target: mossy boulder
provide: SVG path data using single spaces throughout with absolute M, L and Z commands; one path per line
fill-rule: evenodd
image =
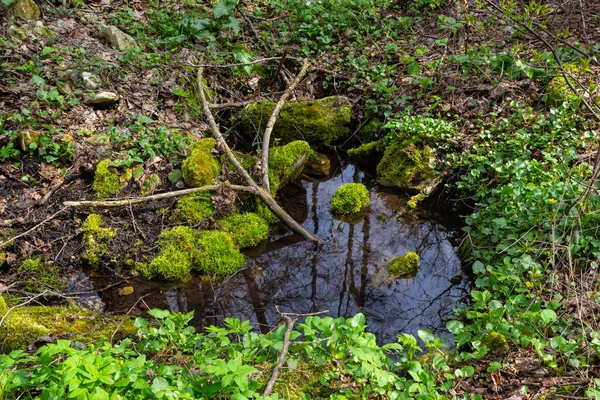
M 64 339 L 76 340 L 85 343 L 95 343 L 110 336 L 115 332 L 114 339 L 118 340 L 136 334 L 137 330 L 133 325 L 133 318 L 125 317 L 112 318 L 112 317 L 76 307 L 50 307 L 36 306 L 34 307 L 19 307 L 12 310 L 5 318 L 3 324 L 0 328 L 0 352 L 6 353 L 18 349 L 23 349 L 41 337 L 49 335 Z M 2 311 L 0 305 L 0 318 L 7 312 Z
M 104 227 L 105 223 L 101 216 L 97 214 L 90 214 L 83 223 L 81 230 L 83 234 L 83 242 L 84 252 L 83 257 L 90 266 L 97 266 L 102 258 L 110 253 L 109 245 L 116 235 L 116 232 L 111 228 Z
M 60 292 L 66 288 L 66 282 L 60 275 L 57 266 L 44 260 L 40 257 L 29 257 L 23 261 L 17 269 L 22 286 L 23 289 L 30 292 L 38 293 L 50 288 Z
M 346 97 L 338 96 L 331 96 L 319 100 L 296 102 L 289 102 L 284 105 L 276 122 L 272 134 L 273 139 L 280 139 L 284 144 L 297 140 L 305 140 L 314 145 L 327 145 L 350 134 L 350 125 L 352 113 L 351 103 Z M 267 123 L 274 109 L 276 103 L 264 100 L 255 102 L 248 106 L 244 114 L 241 126 L 243 133 L 247 136 L 252 137 L 257 134 L 263 135 Z
M 322 176 L 328 176 L 330 172 L 331 164 L 330 160 L 326 155 L 313 151 L 312 150 L 302 172 L 309 175 Z
M 233 238 L 229 233 L 217 231 L 207 231 L 197 232 L 189 227 L 180 226 L 163 231 L 160 235 L 158 240 L 161 250 L 151 263 L 137 270 L 148 279 L 155 278 L 169 280 L 184 280 L 192 271 L 204 274 L 213 274 L 224 275 L 232 273 L 238 270 L 244 265 L 245 259 L 234 242 Z
M 363 184 L 357 183 L 349 183 L 341 186 L 337 189 L 332 198 L 330 207 L 332 212 L 335 214 L 345 215 L 358 213 L 369 205 L 370 201 L 369 193 L 367 189 Z
M 41 18 L 41 13 L 39 9 L 33 0 L 16 0 L 8 9 L 8 17 L 19 17 L 30 20 L 36 20 Z
M 388 263 L 387 267 L 391 275 L 395 277 L 405 277 L 416 274 L 420 268 L 419 256 L 413 252 L 409 252 L 404 255 L 395 257 Z
M 347 151 L 348 156 L 354 159 L 361 159 L 373 156 L 382 153 L 385 147 L 382 140 L 379 140 L 363 144 L 358 147 L 351 149 Z
M 111 167 L 112 160 L 108 159 L 104 159 L 97 164 L 95 173 L 94 182 L 92 188 L 96 192 L 99 199 L 104 199 L 115 196 L 120 190 L 122 186 L 119 175 L 114 168 Z
M 403 146 L 397 143 L 386 148 L 384 155 L 377 167 L 377 180 L 381 185 L 411 190 L 422 191 L 426 194 L 440 177 L 430 165 L 434 160 L 434 154 L 432 149 L 427 146 L 420 148 L 414 145 Z
M 286 184 L 291 182 L 299 177 L 306 163 L 311 152 L 310 145 L 305 141 L 298 140 L 290 143 L 284 146 L 276 147 L 272 147 L 269 152 L 269 182 L 271 191 L 275 193 Z
M 182 168 L 182 172 L 183 178 L 187 186 L 192 187 L 200 187 L 211 183 L 220 173 L 220 164 L 213 156 L 211 152 L 217 142 L 211 138 L 206 138 L 196 142 L 190 147 L 188 157 L 183 161 Z
M 231 234 L 236 245 L 240 248 L 252 247 L 257 245 L 268 238 L 269 228 L 268 222 L 260 216 L 254 213 L 244 213 L 242 214 L 233 214 L 222 219 L 220 223 L 222 230 Z
M 493 352 L 501 355 L 507 353 L 510 347 L 506 337 L 502 334 L 498 332 L 489 332 L 484 338 L 482 342 L 487 347 Z
M 193 193 L 185 196 L 178 201 L 175 211 L 175 217 L 177 221 L 195 225 L 214 214 L 214 206 L 211 199 L 211 194 L 207 192 L 200 192 L 198 193 Z

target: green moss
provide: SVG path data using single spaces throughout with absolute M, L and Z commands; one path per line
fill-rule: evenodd
M 271 148 L 269 154 L 269 182 L 272 193 L 275 193 L 286 184 L 296 179 L 301 173 L 311 151 L 310 146 L 306 141 L 294 141 L 284 146 Z
M 33 0 L 18 0 L 12 4 L 8 9 L 8 15 L 11 17 L 21 17 L 25 19 L 32 20 L 36 20 L 41 18 L 41 13 L 39 9 Z
M 200 222 L 214 213 L 214 207 L 212 202 L 210 193 L 206 192 L 199 192 L 190 194 L 180 199 L 177 203 L 175 213 L 175 217 L 178 221 L 190 224 L 199 224 Z
M 38 293 L 50 288 L 60 291 L 64 290 L 66 287 L 66 282 L 60 277 L 58 268 L 54 265 L 44 261 L 39 257 L 31 257 L 24 260 L 18 268 L 19 277 L 23 284 L 23 289 L 30 292 Z
M 377 166 L 377 179 L 380 184 L 403 189 L 419 190 L 423 190 L 430 186 L 437 178 L 437 174 L 429 164 L 433 161 L 433 153 L 432 149 L 426 146 L 422 150 L 413 145 L 403 146 L 400 144 L 393 144 L 387 148 L 381 161 Z
M 183 279 L 190 273 L 195 253 L 196 233 L 193 229 L 183 226 L 179 226 L 174 228 L 165 230 L 159 235 L 158 242 L 161 248 L 160 252 L 146 268 L 136 268 L 144 277 L 149 279 L 154 278 L 169 280 L 179 280 Z
M 548 107 L 557 107 L 566 102 L 573 104 L 579 104 L 581 101 L 581 97 L 576 95 L 570 88 L 562 74 L 554 78 L 549 82 L 544 92 L 543 98 L 544 104 Z M 581 68 L 576 64 L 572 63 L 564 66 L 565 71 L 578 79 L 582 73 Z M 577 87 L 576 83 L 574 86 Z
M 105 223 L 101 216 L 97 214 L 90 214 L 84 222 L 82 226 L 84 253 L 83 258 L 92 266 L 97 266 L 103 256 L 107 255 L 110 253 L 108 246 L 116 234 L 113 229 L 104 227 Z
M 0 266 L 2 266 L 6 261 L 7 255 L 5 251 L 1 251 L 0 249 Z
M 7 312 L 8 308 L 5 299 L 4 301 L 4 297 L 0 294 L 0 316 L 5 314 Z
M 389 262 L 387 266 L 390 273 L 394 276 L 400 277 L 408 275 L 415 272 L 419 270 L 420 266 L 419 257 L 415 252 L 409 252 L 404 255 L 395 257 Z
M 348 156 L 352 158 L 357 159 L 370 156 L 379 152 L 383 151 L 383 140 L 377 140 L 369 143 L 365 143 L 356 148 L 350 149 L 347 152 Z
M 220 166 L 216 159 L 212 155 L 211 151 L 214 147 L 216 143 L 214 139 L 210 138 L 205 138 L 193 144 L 189 150 L 189 156 L 183 161 L 182 168 L 182 173 L 185 183 L 190 187 L 200 187 L 211 183 L 220 173 Z
M 331 201 L 331 211 L 335 214 L 352 214 L 357 213 L 369 205 L 370 201 L 368 189 L 363 184 L 355 183 L 348 183 L 350 184 L 345 184 L 339 187 L 334 194 Z
M 407 203 L 407 207 L 412 209 L 416 208 L 419 203 L 425 198 L 428 196 L 424 195 L 426 194 L 420 193 L 419 194 L 412 196 Z
M 482 343 L 492 351 L 501 354 L 507 353 L 510 347 L 508 342 L 506 338 L 503 334 L 496 332 L 490 332 L 485 336 Z
M 198 272 L 210 274 L 225 275 L 233 273 L 237 271 L 244 266 L 245 261 L 244 256 L 240 253 L 238 248 L 235 244 L 233 237 L 229 233 L 218 231 L 203 231 L 198 235 L 198 239 L 196 245 L 196 251 L 193 269 Z
M 3 324 L 0 328 L 0 351 L 7 352 L 17 349 L 23 349 L 28 345 L 43 336 L 50 335 L 64 339 L 77 340 L 83 343 L 94 343 L 111 336 L 113 332 L 117 332 L 113 339 L 119 340 L 126 336 L 133 336 L 137 330 L 133 325 L 133 318 L 114 318 L 79 308 L 71 307 L 47 307 L 37 306 L 35 307 L 21 307 L 13 309 L 6 317 Z
M 241 248 L 250 247 L 255 246 L 268 238 L 269 227 L 268 222 L 258 215 L 254 213 L 246 213 L 242 214 L 233 214 L 225 218 L 220 221 L 223 230 L 230 233 L 232 236 L 236 245 Z
M 255 208 L 256 210 L 256 214 L 258 215 L 270 224 L 271 223 L 275 223 L 279 221 L 278 217 L 261 201 L 261 200 L 257 199 L 255 200 L 257 204 Z
M 351 105 L 347 98 L 339 96 L 333 96 L 314 101 L 294 102 L 286 103 L 282 109 L 272 132 L 273 139 L 280 139 L 284 144 L 297 140 L 304 140 L 316 145 L 329 145 L 334 141 L 347 136 L 350 132 L 349 126 L 352 114 Z M 252 104 L 246 109 L 241 126 L 243 132 L 248 136 L 255 136 L 258 132 L 262 135 L 268 120 L 276 104 L 270 101 L 259 101 Z
M 96 192 L 99 199 L 104 199 L 117 195 L 121 188 L 121 184 L 119 174 L 109 165 L 113 162 L 109 159 L 105 159 L 98 163 L 96 168 L 93 186 L 93 190 Z

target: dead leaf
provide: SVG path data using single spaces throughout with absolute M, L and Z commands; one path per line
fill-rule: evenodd
M 215 195 L 211 197 L 214 207 L 215 211 L 215 215 L 219 216 L 223 216 L 231 214 L 236 198 L 236 193 L 231 187 L 230 181 L 226 180 L 217 190 Z

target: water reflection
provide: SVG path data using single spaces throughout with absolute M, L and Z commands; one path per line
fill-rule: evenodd
M 424 220 L 415 216 L 399 217 L 407 204 L 404 196 L 372 190 L 370 212 L 353 224 L 334 219 L 329 210 L 329 202 L 336 189 L 345 182 L 372 182 L 362 172 L 350 164 L 327 181 L 303 181 L 302 186 L 289 189 L 284 203 L 304 225 L 310 231 L 316 234 L 325 243 L 318 245 L 299 240 L 296 236 L 288 235 L 272 238 L 257 256 L 249 256 L 244 270 L 222 282 L 196 278 L 182 287 L 166 290 L 155 283 L 148 283 L 138 286 L 137 296 L 151 294 L 144 299 L 149 307 L 168 307 L 174 311 L 195 311 L 194 325 L 221 324 L 225 316 L 249 319 L 264 332 L 269 331 L 279 318 L 274 305 L 284 312 L 306 313 L 329 310 L 328 315 L 350 317 L 360 311 L 366 315 L 370 330 L 376 334 L 381 342 L 395 341 L 395 335 L 403 332 L 416 334 L 417 329 L 426 328 L 440 334 L 445 334 L 445 322 L 457 300 L 467 295 L 469 287 L 468 279 L 459 279 L 463 274 L 459 257 L 451 242 L 452 232 L 432 220 Z M 421 267 L 417 275 L 408 279 L 389 279 L 386 264 L 394 256 L 404 254 L 409 251 L 415 251 L 421 257 Z M 125 299 L 107 293 L 104 297 L 108 310 L 123 309 Z

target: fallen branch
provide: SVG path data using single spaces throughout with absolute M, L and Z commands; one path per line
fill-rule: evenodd
M 319 242 L 318 238 L 309 232 L 286 213 L 274 200 L 270 192 L 259 186 L 236 158 L 233 152 L 223 137 L 216 123 L 211 111 L 203 89 L 202 80 L 203 68 L 199 67 L 197 74 L 197 81 L 204 112 L 206 116 L 214 138 L 215 138 L 220 149 L 224 151 L 228 160 L 234 167 L 238 173 L 247 184 L 251 190 L 255 190 L 256 194 L 263 202 L 278 218 L 282 222 L 295 233 L 299 234 L 306 239 L 315 242 Z
M 157 201 L 182 196 L 196 192 L 211 191 L 216 191 L 221 185 L 208 185 L 200 187 L 185 189 L 177 191 L 167 192 L 154 195 L 140 197 L 115 200 L 97 201 L 66 201 L 62 204 L 68 207 L 81 207 L 83 206 L 105 208 L 111 208 L 132 205 L 152 201 Z M 249 192 L 254 194 L 258 193 L 253 188 L 240 185 L 230 185 L 230 188 L 234 190 Z
M 263 186 L 266 190 L 270 191 L 268 174 L 269 170 L 268 166 L 269 156 L 270 137 L 278 116 L 287 99 L 306 74 L 310 66 L 308 59 L 306 59 L 300 71 L 290 86 L 286 90 L 277 103 L 267 123 L 263 138 L 262 148 L 261 165 L 262 170 Z
M 281 314 L 281 317 L 287 321 L 287 326 L 286 331 L 284 335 L 284 341 L 282 349 L 277 363 L 273 370 L 270 378 L 267 384 L 263 393 L 263 396 L 269 396 L 272 392 L 273 388 L 278 376 L 279 372 L 283 365 L 285 361 L 290 343 L 290 336 L 296 320 L 291 318 L 285 314 Z
M 67 209 L 69 207 L 63 207 L 62 209 L 52 215 L 36 225 L 30 229 L 8 240 L 1 243 L 0 244 L 0 248 L 2 248 L 15 240 L 28 234 L 51 220 Z

